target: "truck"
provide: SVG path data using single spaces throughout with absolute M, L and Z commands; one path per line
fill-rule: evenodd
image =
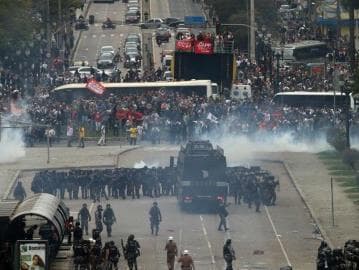
M 188 209 L 194 206 L 207 206 L 211 208 L 216 207 L 221 202 L 226 202 L 229 190 L 229 185 L 225 178 L 225 176 L 227 165 L 223 149 L 218 146 L 215 149 L 209 140 L 202 140 L 200 141 L 189 141 L 185 146 L 181 146 L 178 156 L 176 169 L 177 184 L 177 199 L 182 209 Z

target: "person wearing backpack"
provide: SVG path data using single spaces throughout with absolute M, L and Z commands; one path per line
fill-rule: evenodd
M 137 240 L 135 240 L 135 236 L 132 234 L 130 235 L 129 236 L 126 245 L 124 246 L 122 238 L 121 240 L 124 256 L 128 263 L 129 270 L 133 270 L 133 266 L 135 270 L 137 270 L 138 269 L 137 264 L 137 257 L 141 256 L 140 255 L 140 246 Z

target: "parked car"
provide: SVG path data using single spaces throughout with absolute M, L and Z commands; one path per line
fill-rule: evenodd
M 179 21 L 175 21 L 168 24 L 168 26 L 172 28 L 176 28 L 180 25 L 184 25 L 184 21 L 182 20 L 177 20 Z
M 85 20 L 80 19 L 82 20 L 77 20 L 75 24 L 75 30 L 88 30 L 89 28 L 88 22 Z
M 170 29 L 166 27 L 161 27 L 156 30 L 155 35 L 157 43 L 160 42 L 169 42 L 169 40 L 171 36 Z
M 136 42 L 140 47 L 141 45 L 141 39 L 140 35 L 132 33 L 131 35 L 130 33 L 127 37 L 126 36 L 125 43 L 130 42 Z
M 125 48 L 128 47 L 133 47 L 138 49 L 136 50 L 141 50 L 141 47 L 137 42 L 133 41 L 129 41 L 125 43 Z
M 137 23 L 139 22 L 139 18 L 136 11 L 127 11 L 125 15 L 125 23 Z
M 149 19 L 147 22 L 143 23 L 140 24 L 141 29 L 155 29 L 161 27 L 162 23 L 163 25 L 163 20 L 159 18 L 152 18 L 154 19 Z
M 102 46 L 100 50 L 100 53 L 99 54 L 101 55 L 105 53 L 112 53 L 110 54 L 114 55 L 116 54 L 115 50 L 113 46 Z
M 114 55 L 111 53 L 102 53 L 97 60 L 97 67 L 100 69 L 106 69 L 110 68 L 113 69 L 115 65 L 114 60 Z
M 86 67 L 82 67 L 78 68 L 78 73 L 81 75 L 89 76 L 95 74 L 99 74 L 99 76 L 102 72 L 101 70 L 95 67 L 89 66 L 84 66 Z
M 164 18 L 163 21 L 164 24 L 168 25 L 172 23 L 174 23 L 178 21 L 180 21 L 180 19 L 171 17 L 167 17 L 169 18 Z

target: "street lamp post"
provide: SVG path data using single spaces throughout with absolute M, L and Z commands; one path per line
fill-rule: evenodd
M 352 83 L 351 81 L 346 81 L 346 82 L 342 88 L 341 87 L 341 92 L 345 94 L 346 98 L 345 107 L 344 105 L 345 113 L 345 130 L 346 142 L 346 146 L 349 150 L 350 146 L 350 113 L 349 109 L 350 105 L 350 98 Z
M 279 77 L 280 61 L 281 55 L 278 51 L 275 55 L 276 59 L 276 72 L 275 89 L 275 94 L 279 92 L 279 85 L 280 75 Z

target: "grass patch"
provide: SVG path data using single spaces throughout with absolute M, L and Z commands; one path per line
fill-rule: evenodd
M 344 188 L 349 187 L 356 187 L 358 186 L 356 181 L 348 181 L 344 182 L 340 182 L 339 185 Z
M 353 193 L 346 195 L 351 199 L 355 200 L 359 200 L 359 193 Z
M 332 171 L 343 170 L 351 170 L 349 171 L 353 170 L 348 166 L 344 164 L 343 164 L 338 163 L 334 165 L 333 163 L 331 166 L 327 166 L 327 169 Z
M 346 193 L 359 193 L 359 187 L 354 187 L 346 189 L 343 191 Z
M 355 172 L 350 170 L 337 170 L 335 171 L 330 171 L 329 174 L 333 176 L 355 176 Z
M 334 180 L 340 182 L 354 182 L 356 181 L 356 177 L 354 176 L 348 176 L 344 177 L 334 177 Z
M 323 151 L 325 152 L 321 152 L 317 154 L 319 158 L 324 159 L 340 159 L 340 157 L 338 153 L 334 151 Z

